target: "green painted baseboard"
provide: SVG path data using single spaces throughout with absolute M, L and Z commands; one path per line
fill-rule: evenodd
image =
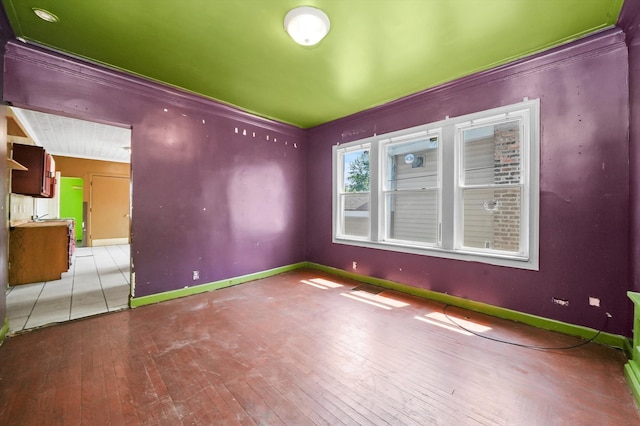
M 593 337 L 598 331 L 591 328 L 558 321 L 542 317 L 495 306 L 429 290 L 413 287 L 387 280 L 371 277 L 313 263 L 307 261 L 307 267 L 323 271 L 335 275 L 417 296 L 442 303 L 463 308 L 497 317 L 514 321 L 544 329 L 587 339 Z M 609 333 L 601 332 L 594 340 L 595 342 L 624 350 L 629 358 L 631 352 L 631 341 L 626 337 Z
M 624 373 L 630 388 L 637 403 L 640 404 L 640 367 L 636 361 L 631 360 L 624 366 Z
M 211 291 L 236 285 L 247 282 L 269 277 L 302 268 L 307 266 L 307 261 L 259 272 L 232 278 L 180 289 L 130 299 L 130 306 L 133 308 L 187 296 Z
M 133 308 L 232 286 L 303 268 L 316 269 L 334 275 L 402 292 L 431 300 L 522 323 L 545 329 L 583 338 L 590 338 L 598 331 L 593 329 L 507 309 L 424 289 L 409 286 L 391 281 L 354 273 L 310 262 L 302 262 L 260 272 L 200 285 L 131 299 L 130 306 Z M 624 350 L 630 359 L 633 350 L 631 340 L 623 336 L 602 332 L 594 340 L 595 342 Z M 631 360 L 624 366 L 624 373 L 636 400 L 640 404 L 640 365 L 638 360 Z M 9 321 L 6 317 L 0 332 L 0 345 L 9 331 Z
M 478 302 L 429 290 L 413 287 L 395 282 L 359 274 L 310 262 L 298 263 L 256 273 L 200 285 L 131 299 L 131 307 L 133 308 L 219 289 L 303 268 L 316 269 L 334 275 L 394 290 L 458 307 L 534 326 L 543 329 L 587 339 L 593 337 L 597 331 L 591 328 L 567 323 Z M 595 342 L 624 350 L 627 356 L 631 356 L 631 340 L 623 336 L 602 332 L 594 340 Z
M 9 325 L 9 321 L 8 317 L 5 317 L 4 322 L 2 328 L 0 328 L 0 344 L 3 342 L 8 333 L 10 329 Z
M 625 366 L 624 370 L 625 376 L 636 401 L 640 405 L 640 325 L 640 293 L 630 291 L 626 293 L 634 305 L 633 330 L 633 347 L 631 359 L 629 361 Z

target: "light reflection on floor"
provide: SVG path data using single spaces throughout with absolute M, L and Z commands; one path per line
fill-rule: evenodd
M 357 295 L 346 293 L 341 293 L 341 296 L 344 296 L 360 302 L 372 305 L 383 309 L 390 310 L 393 308 L 389 306 L 388 306 L 368 300 L 355 296 Z
M 448 323 L 454 325 L 459 325 L 469 330 L 474 332 L 481 333 L 491 330 L 491 327 L 485 326 L 476 322 L 475 322 L 455 316 L 449 313 L 448 316 L 443 313 L 439 312 L 435 312 L 425 315 L 430 318 L 444 323 Z
M 363 291 L 353 291 L 349 293 L 341 293 L 341 295 L 352 299 L 388 310 L 395 308 L 399 308 L 410 305 L 406 303 L 398 301 L 386 296 L 382 296 L 378 294 L 373 294 Z
M 314 279 L 306 280 L 301 280 L 302 283 L 322 289 L 336 288 L 343 287 L 343 285 L 323 278 L 312 278 Z
M 365 291 L 352 291 L 351 294 L 360 298 L 362 298 L 385 304 L 386 305 L 397 308 L 408 306 L 410 305 L 404 302 L 398 301 L 390 297 L 386 296 L 382 296 L 379 294 L 372 294 Z
M 485 333 L 492 328 L 473 321 L 450 314 L 446 315 L 442 312 L 429 312 L 431 313 L 413 317 L 417 320 L 468 336 L 472 336 L 476 333 Z M 358 290 L 361 286 L 351 291 L 338 293 L 342 296 L 359 302 L 364 303 L 386 310 L 408 306 L 409 304 L 378 293 L 373 293 L 366 291 Z M 300 280 L 301 283 L 321 289 L 326 290 L 344 287 L 343 285 L 324 278 L 314 278 L 306 280 Z
M 450 325 L 445 323 L 429 319 L 425 317 L 419 316 L 415 316 L 414 318 L 423 322 L 433 325 L 468 336 L 473 336 L 473 334 L 462 329 L 454 325 Z
M 471 336 L 475 333 L 482 333 L 491 330 L 491 328 L 471 321 L 470 320 L 457 317 L 450 314 L 448 316 L 440 312 L 433 312 L 422 316 L 416 316 L 415 319 L 446 329 L 457 332 L 464 335 Z

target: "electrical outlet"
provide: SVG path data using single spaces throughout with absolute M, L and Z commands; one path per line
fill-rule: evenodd
M 600 299 L 596 297 L 589 297 L 589 305 L 591 306 L 600 307 Z
M 569 306 L 569 301 L 567 300 L 554 297 L 552 297 L 552 302 L 561 306 Z
M 358 262 L 354 261 L 352 263 L 352 269 L 355 270 L 357 269 L 357 263 Z
M 193 272 L 193 280 L 195 280 L 199 279 L 199 271 L 195 270 Z

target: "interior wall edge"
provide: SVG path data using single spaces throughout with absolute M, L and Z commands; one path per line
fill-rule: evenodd
M 640 1 L 636 0 L 624 0 L 618 19 L 617 26 L 625 32 L 628 40 L 635 38 L 640 32 L 640 25 L 637 25 L 638 16 L 640 13 Z
M 166 301 L 225 288 L 260 279 L 265 278 L 306 267 L 308 264 L 306 261 L 267 270 L 250 274 L 198 285 L 145 296 L 131 298 L 130 302 L 130 306 L 134 308 Z

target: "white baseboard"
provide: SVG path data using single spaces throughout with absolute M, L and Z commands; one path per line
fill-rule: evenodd
M 117 245 L 129 244 L 129 239 L 127 238 L 113 238 L 111 239 L 93 239 L 91 245 L 94 247 L 100 246 Z

